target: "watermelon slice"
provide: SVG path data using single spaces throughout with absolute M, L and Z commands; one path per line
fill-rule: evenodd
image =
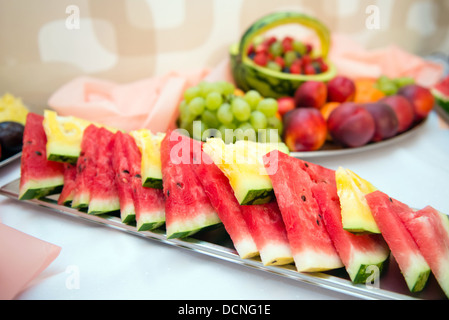
M 312 193 L 313 182 L 307 173 L 302 170 L 300 160 L 278 151 L 274 150 L 263 157 L 264 163 L 271 180 L 276 198 L 284 221 L 295 264 L 298 271 L 307 272 L 322 271 L 344 267 L 342 262 L 335 248 L 325 227 L 322 217 L 320 209 Z M 272 169 L 277 167 L 277 171 Z
M 260 252 L 260 257 L 264 265 L 283 265 L 293 263 L 293 257 L 284 223 L 277 202 L 274 201 L 266 204 L 254 205 L 243 205 L 242 208 L 243 215 Z
M 448 75 L 438 83 L 431 89 L 431 91 L 436 100 L 437 104 L 442 107 L 445 111 L 449 113 L 449 75 Z
M 367 279 L 372 280 L 373 271 L 372 267 L 374 266 L 378 269 L 377 275 L 381 274 L 383 268 L 389 257 L 390 251 L 382 236 L 377 234 L 355 234 L 343 229 L 340 199 L 339 200 L 335 171 L 318 165 L 313 163 L 300 160 L 301 165 L 301 169 L 308 173 L 314 183 L 312 190 L 314 196 L 320 208 L 326 228 L 339 255 L 351 279 L 354 283 L 366 283 Z
M 120 210 L 120 206 L 117 188 L 115 182 L 115 174 L 112 163 L 112 157 L 114 150 L 114 134 L 110 131 L 104 128 L 100 127 L 97 133 L 97 149 L 95 162 L 96 170 L 95 176 L 90 187 L 90 191 L 91 195 L 88 208 L 88 214 L 109 214 Z
M 98 129 L 95 125 L 91 124 L 84 130 L 81 145 L 81 149 L 80 154 L 77 160 L 77 173 L 74 194 L 72 202 L 72 208 L 83 209 L 88 208 L 91 196 L 90 187 L 96 174 L 96 165 L 95 161 L 97 157 L 98 147 L 97 143 L 98 141 Z
M 430 273 L 430 268 L 422 254 L 418 246 L 410 233 L 400 219 L 398 212 L 405 210 L 408 208 L 405 204 L 391 198 L 383 192 L 378 190 L 366 195 L 366 199 L 370 207 L 377 224 L 393 255 L 404 277 L 408 287 L 411 292 L 419 292 L 425 287 Z
M 182 135 L 175 131 L 169 131 L 166 135 L 161 144 L 161 165 L 163 185 L 163 189 L 165 197 L 166 224 L 167 238 L 182 238 L 193 234 L 204 228 L 222 223 L 221 222 L 192 167 L 193 163 L 193 154 L 194 150 L 201 151 L 201 143 L 190 138 Z
M 19 188 L 19 200 L 26 200 L 43 197 L 48 195 L 60 193 L 63 187 L 64 179 L 64 166 L 60 163 L 47 160 L 46 151 L 46 137 L 43 125 L 43 116 L 30 112 L 27 115 L 23 136 L 23 143 L 21 161 L 21 174 Z
M 133 198 L 132 176 L 130 171 L 131 171 L 127 156 L 127 152 L 125 147 L 126 143 L 123 141 L 125 134 L 119 131 L 115 134 L 114 151 L 112 159 L 112 162 L 115 173 L 115 181 L 118 193 L 120 206 L 120 215 L 123 223 L 131 223 L 135 222 L 135 208 Z
M 65 163 L 64 164 L 64 183 L 63 188 L 60 195 L 58 199 L 58 204 L 61 205 L 70 206 L 73 199 L 75 186 L 76 184 L 76 165 L 67 162 Z
M 429 265 L 438 282 L 449 299 L 449 217 L 430 206 L 428 206 L 420 210 L 415 211 L 403 205 L 403 210 L 398 210 L 398 215 L 416 242 L 422 254 Z M 392 201 L 397 202 L 397 200 Z
M 202 184 L 205 192 L 223 224 L 232 241 L 237 252 L 242 259 L 250 258 L 259 255 L 259 251 L 242 214 L 241 207 L 236 198 L 228 179 L 224 174 L 212 161 L 206 153 L 201 152 L 202 159 L 201 163 L 192 166 L 199 180 Z
M 127 158 L 129 166 L 131 183 L 133 191 L 133 199 L 135 211 L 135 217 L 137 224 L 137 230 L 139 231 L 152 230 L 161 226 L 165 223 L 165 203 L 163 191 L 160 189 L 145 187 L 144 188 L 141 173 L 141 169 L 142 155 L 133 137 L 129 134 L 121 134 L 121 142 L 123 145 L 126 153 L 123 156 Z

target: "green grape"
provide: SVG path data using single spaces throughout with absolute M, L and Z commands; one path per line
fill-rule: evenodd
M 199 87 L 195 86 L 194 87 L 190 87 L 185 90 L 183 95 L 186 102 L 188 103 L 194 98 L 200 95 L 201 92 Z
M 303 42 L 302 42 L 298 40 L 294 40 L 292 45 L 294 50 L 300 54 L 300 55 L 304 55 L 306 52 L 306 47 Z
M 187 104 L 186 100 L 182 100 L 179 105 L 179 110 L 181 115 L 182 114 L 188 112 L 188 102 Z
M 252 110 L 255 110 L 258 104 L 262 99 L 262 97 L 258 91 L 254 90 L 250 90 L 246 92 L 243 98 L 250 106 Z
M 282 142 L 282 140 L 277 130 L 273 129 L 264 129 L 258 131 L 258 137 L 257 135 L 258 140 L 256 141 L 263 143 L 278 143 Z
M 256 110 L 260 111 L 266 115 L 267 117 L 271 117 L 275 115 L 278 109 L 278 104 L 276 99 L 272 98 L 265 98 L 259 102 L 257 107 Z
M 249 121 L 252 126 L 255 130 L 264 129 L 267 127 L 267 118 L 264 113 L 263 113 L 259 111 L 255 110 L 256 111 L 252 111 Z
M 235 132 L 236 126 L 232 123 L 229 125 L 222 125 L 217 129 L 220 131 L 222 140 L 226 143 L 231 143 L 235 142 Z
M 204 111 L 205 107 L 205 100 L 201 97 L 194 97 L 189 103 L 188 108 L 191 113 L 195 115 L 199 115 Z
M 394 79 L 394 81 L 396 84 L 398 88 L 400 88 L 407 85 L 414 84 L 415 82 L 414 78 L 410 77 L 402 77 Z
M 243 98 L 237 97 L 232 100 L 231 105 L 232 112 L 237 120 L 243 122 L 248 120 L 251 114 L 251 107 Z
M 209 110 L 205 110 L 202 114 L 201 117 L 201 121 L 205 123 L 209 128 L 218 128 L 218 127 L 220 124 L 215 113 Z
M 277 117 L 276 116 L 272 116 L 272 117 L 267 118 L 267 127 L 271 129 L 275 129 L 279 131 L 279 133 L 282 133 L 283 129 L 283 125 L 282 120 L 281 120 Z
M 248 122 L 242 122 L 235 131 L 235 136 L 236 140 L 242 140 L 257 141 L 256 132 L 252 125 Z
M 273 61 L 270 61 L 268 62 L 266 67 L 271 70 L 280 72 L 282 69 L 282 67 L 277 63 Z
M 216 85 L 215 87 L 214 83 L 205 81 L 201 81 L 198 85 L 198 86 L 200 89 L 200 93 L 201 97 L 206 98 L 209 93 L 215 91 L 216 89 Z
M 283 47 L 281 41 L 280 42 L 279 40 L 272 43 L 269 48 L 269 52 L 275 56 L 280 56 L 283 52 Z
M 194 121 L 193 124 L 192 137 L 197 140 L 201 141 L 203 136 L 203 134 L 208 128 L 208 127 L 204 122 L 200 121 Z
M 294 51 L 290 50 L 285 53 L 284 58 L 285 66 L 290 67 L 295 60 L 297 59 L 297 55 Z
M 229 124 L 233 122 L 234 118 L 231 108 L 231 106 L 227 103 L 223 103 L 219 108 L 217 112 L 217 119 L 223 124 Z
M 217 91 L 213 91 L 208 94 L 206 98 L 206 108 L 210 110 L 215 110 L 219 108 L 222 105 L 223 101 L 222 95 L 218 92 Z
M 216 84 L 217 88 L 221 94 L 222 94 L 226 96 L 230 95 L 234 93 L 235 87 L 232 83 L 225 81 L 217 81 Z

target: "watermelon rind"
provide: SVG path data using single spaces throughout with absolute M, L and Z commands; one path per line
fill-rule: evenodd
M 184 220 L 175 221 L 166 226 L 167 235 L 167 239 L 183 238 L 188 237 L 197 233 L 200 231 L 209 230 L 212 228 L 216 228 L 223 223 L 216 217 L 216 212 L 212 210 L 209 212 L 205 211 L 204 213 L 196 215 L 193 219 L 188 220 L 184 219 Z
M 448 113 L 449 113 L 449 97 L 442 92 L 436 88 L 432 88 L 431 91 L 438 105 L 442 108 Z
M 103 214 L 107 214 L 118 213 L 120 210 L 120 205 L 119 200 L 118 198 L 100 199 L 96 198 L 92 198 L 89 203 L 87 212 L 90 214 L 98 215 Z
M 253 23 L 245 32 L 242 36 L 240 42 L 231 46 L 230 51 L 231 70 L 237 87 L 245 91 L 254 89 L 266 97 L 278 98 L 284 96 L 293 96 L 297 88 L 305 81 L 328 81 L 334 77 L 337 71 L 335 66 L 332 62 L 327 60 L 327 56 L 330 46 L 330 33 L 327 27 L 315 18 L 303 13 L 289 11 L 287 12 L 275 12 L 262 17 Z M 255 37 L 279 26 L 293 23 L 299 24 L 315 32 L 320 42 L 321 55 L 329 67 L 327 71 L 320 74 L 312 75 L 298 75 L 274 71 L 257 65 L 246 54 L 248 47 L 252 42 Z
M 45 197 L 46 196 L 61 193 L 63 186 L 64 181 L 62 177 L 56 177 L 54 178 L 42 179 L 38 181 L 31 180 L 26 182 L 21 188 L 19 195 L 19 200 L 27 200 Z
M 165 221 L 165 210 L 159 210 L 161 211 L 153 212 L 141 212 L 138 220 L 136 225 L 137 231 L 147 231 L 155 229 L 160 227 L 164 225 Z

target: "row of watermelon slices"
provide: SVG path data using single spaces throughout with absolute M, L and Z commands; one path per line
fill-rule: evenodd
M 239 256 L 245 260 L 259 255 L 264 265 L 280 265 L 293 263 L 299 272 L 325 271 L 344 267 L 353 283 L 365 283 L 372 277 L 372 266 L 381 271 L 391 252 L 398 264 L 411 292 L 423 290 L 432 271 L 445 294 L 449 297 L 449 219 L 430 206 L 417 211 L 378 190 L 367 194 L 366 198 L 381 234 L 353 234 L 342 227 L 341 210 L 334 170 L 295 158 L 275 149 L 263 157 L 266 168 L 274 166 L 270 161 L 276 161 L 277 170 L 269 173 L 276 199 L 266 204 L 240 205 L 226 176 L 203 150 L 201 143 L 172 131 L 166 134 L 160 146 L 162 179 L 162 189 L 143 187 L 141 172 L 141 153 L 132 135 L 118 131 L 114 133 L 91 124 L 84 131 L 80 155 L 75 165 L 46 160 L 46 136 L 42 126 L 43 117 L 30 112 L 25 128 L 21 167 L 19 198 L 23 200 L 42 197 L 51 194 L 59 194 L 59 203 L 97 214 L 119 212 L 124 223 L 137 223 L 138 230 L 151 230 L 165 225 L 168 239 L 186 237 L 206 228 L 222 224 L 229 235 Z M 189 154 L 180 157 L 179 153 L 186 150 Z M 188 161 L 173 161 L 181 158 Z

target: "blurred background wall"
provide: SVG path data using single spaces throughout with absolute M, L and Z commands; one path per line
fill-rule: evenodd
M 272 11 L 289 10 L 301 11 L 315 16 L 327 25 L 332 32 L 347 34 L 368 49 L 383 47 L 393 43 L 410 52 L 423 56 L 439 53 L 449 55 L 449 0 L 206 0 L 0 0 L 0 95 L 7 92 L 21 97 L 32 110 L 38 112 L 45 108 L 49 96 L 63 84 L 80 75 L 88 75 L 123 83 L 163 74 L 171 70 L 186 71 L 215 66 L 226 57 L 228 45 L 239 40 L 241 35 L 254 20 Z M 373 25 L 373 14 L 377 14 L 377 24 Z

